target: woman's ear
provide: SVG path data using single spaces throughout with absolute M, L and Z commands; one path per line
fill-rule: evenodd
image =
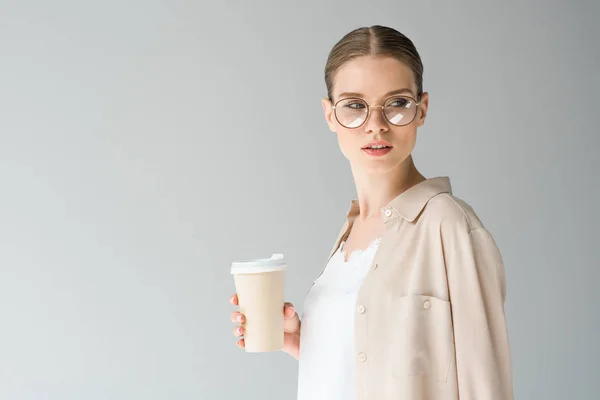
M 331 132 L 336 132 L 335 129 L 334 116 L 333 111 L 333 106 L 330 100 L 326 98 L 322 98 L 322 105 L 324 113 L 325 118 Z
M 420 105 L 416 107 L 418 107 L 417 122 L 417 126 L 419 127 L 423 125 L 425 121 L 428 109 L 429 101 L 429 96 L 427 92 L 424 92 L 421 96 L 421 98 Z

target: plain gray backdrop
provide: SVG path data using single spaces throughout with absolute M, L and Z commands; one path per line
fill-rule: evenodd
M 292 399 L 296 396 L 297 361 L 282 353 L 246 354 L 235 346 L 228 299 L 235 289 L 228 269 L 232 260 L 281 253 L 289 260 L 285 295 L 301 312 L 304 295 L 322 266 L 355 192 L 350 171 L 324 121 L 320 102 L 325 93 L 323 70 L 329 50 L 348 30 L 381 23 L 398 29 L 414 41 L 425 64 L 424 85 L 431 97 L 427 124 L 420 130 L 414 161 L 426 176 L 450 175 L 454 193 L 472 205 L 496 239 L 505 260 L 507 275 L 507 317 L 513 360 L 515 396 L 519 399 L 596 399 L 600 390 L 599 203 L 600 199 L 598 122 L 600 7 L 597 1 L 302 1 L 1 1 L 0 6 L 0 399 Z

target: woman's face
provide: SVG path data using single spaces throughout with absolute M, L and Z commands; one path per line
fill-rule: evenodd
M 323 99 L 323 106 L 327 123 L 331 131 L 337 133 L 338 141 L 341 151 L 354 168 L 360 168 L 368 172 L 382 173 L 390 171 L 408 159 L 415 145 L 417 130 L 424 122 L 428 104 L 428 97 L 426 93 L 422 95 L 420 105 L 415 105 L 413 101 L 397 96 L 407 96 L 418 101 L 412 70 L 402 62 L 390 57 L 371 57 L 365 56 L 353 60 L 345 64 L 339 69 L 334 77 L 332 96 L 333 103 L 327 99 Z M 364 117 L 366 109 L 364 102 L 372 107 L 367 118 L 358 128 Z M 386 103 L 385 112 L 389 120 L 384 115 L 383 109 L 372 105 L 383 105 Z M 396 126 L 411 119 L 413 114 L 415 119 L 403 126 Z M 334 113 L 335 102 L 338 116 L 344 125 L 339 122 Z M 382 149 L 376 148 L 386 146 Z

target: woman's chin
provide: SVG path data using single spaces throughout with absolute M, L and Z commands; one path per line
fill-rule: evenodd
M 408 157 L 408 156 L 403 159 L 399 159 L 398 157 L 394 157 L 389 154 L 382 157 L 374 157 L 364 156 L 354 160 L 353 164 L 355 169 L 357 168 L 368 173 L 377 174 L 385 174 L 399 167 Z

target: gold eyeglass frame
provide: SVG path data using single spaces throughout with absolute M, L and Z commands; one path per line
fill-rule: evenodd
M 371 112 L 371 108 L 381 108 L 382 114 L 387 121 L 394 126 L 398 126 L 399 127 L 408 125 L 413 122 L 416 117 L 418 109 L 415 112 L 413 118 L 409 121 L 400 125 L 392 123 L 385 114 L 384 109 L 385 104 L 392 99 L 402 98 L 406 98 L 412 100 L 417 108 L 423 101 L 418 101 L 411 96 L 403 95 L 394 95 L 385 100 L 382 105 L 369 105 L 365 100 L 358 98 L 353 97 L 340 99 L 332 106 L 334 115 L 336 120 L 339 124 L 347 129 L 355 129 L 359 128 L 365 124 L 368 120 L 370 116 Z M 337 115 L 336 108 L 338 104 L 342 101 L 346 101 L 349 100 L 356 100 L 365 104 L 367 109 L 367 114 L 363 122 L 359 126 L 353 127 L 348 127 L 341 123 Z M 417 97 L 421 97 L 422 93 L 417 96 Z

